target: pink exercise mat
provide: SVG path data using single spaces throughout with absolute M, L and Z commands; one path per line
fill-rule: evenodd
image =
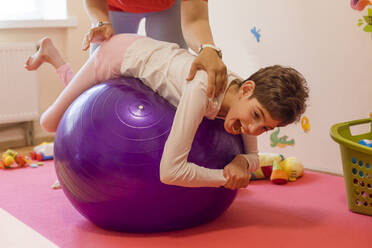
M 266 180 L 252 182 L 247 189 L 241 190 L 236 200 L 226 213 L 216 220 L 205 225 L 191 229 L 173 232 L 156 234 L 131 234 L 106 231 L 95 226 L 82 217 L 70 204 L 61 190 L 54 190 L 50 188 L 56 178 L 52 162 L 47 162 L 43 167 L 35 168 L 26 168 L 11 170 L 0 170 L 0 207 L 4 209 L 29 226 L 56 244 L 61 247 L 170 247 L 258 247 L 262 248 L 269 247 L 327 247 L 348 248 L 355 247 L 362 248 L 372 247 L 372 217 L 356 214 L 348 211 L 343 179 L 344 178 L 306 171 L 305 176 L 296 182 L 281 186 L 272 184 Z

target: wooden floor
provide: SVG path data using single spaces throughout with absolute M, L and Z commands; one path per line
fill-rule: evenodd
M 14 150 L 21 154 L 25 155 L 29 155 L 30 152 L 33 151 L 34 146 L 25 146 L 27 147 L 13 148 L 11 149 Z M 3 150 L 0 150 L 0 152 L 1 154 L 7 150 L 7 149 Z

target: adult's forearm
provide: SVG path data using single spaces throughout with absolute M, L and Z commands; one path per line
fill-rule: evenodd
M 208 4 L 206 1 L 196 0 L 191 0 L 189 1 L 182 1 L 181 12 L 181 18 L 182 30 L 185 40 L 187 44 L 193 51 L 197 52 L 201 44 L 214 44 L 213 38 L 209 22 L 208 9 Z
M 210 44 L 214 45 L 214 42 L 209 27 L 209 22 L 202 21 L 198 21 L 198 22 L 187 24 L 183 30 L 185 40 L 189 48 L 190 48 L 195 52 L 197 53 L 201 44 Z
M 93 24 L 99 21 L 109 21 L 108 7 L 107 2 L 106 0 L 84 0 L 84 5 L 92 24 Z

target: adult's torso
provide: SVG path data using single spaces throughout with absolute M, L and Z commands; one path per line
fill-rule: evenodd
M 175 0 L 107 0 L 108 6 L 110 10 L 117 11 L 123 11 L 131 13 L 139 13 L 156 12 L 165 10 L 169 8 L 174 4 Z

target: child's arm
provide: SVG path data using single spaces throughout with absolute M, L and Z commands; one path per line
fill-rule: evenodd
M 230 163 L 225 166 L 224 171 L 224 175 L 227 181 L 224 187 L 231 189 L 245 188 L 249 183 L 251 173 L 257 170 L 259 166 L 259 163 L 257 147 L 257 138 L 254 136 L 243 134 L 242 136 L 244 147 L 245 154 L 240 154 L 236 155 L 234 159 Z
M 248 166 L 248 172 L 251 173 L 256 171 L 259 167 L 259 161 L 257 143 L 257 137 L 255 136 L 244 134 L 242 134 L 242 137 L 244 145 L 245 154 L 242 154 L 245 158 L 247 160 Z
M 185 84 L 180 101 L 178 106 L 170 133 L 165 146 L 160 166 L 160 178 L 163 183 L 181 186 L 192 187 L 216 187 L 223 186 L 226 181 L 222 169 L 210 169 L 196 165 L 187 161 L 188 155 L 191 149 L 195 134 L 199 125 L 204 117 L 207 105 L 206 86 L 205 84 L 194 79 L 191 83 Z

